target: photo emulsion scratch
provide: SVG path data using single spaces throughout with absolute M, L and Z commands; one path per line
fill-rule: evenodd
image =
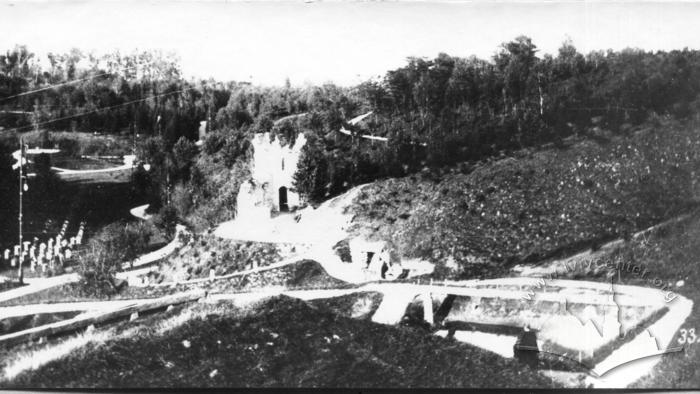
M 310 388 L 367 390 L 383 388 L 526 389 L 700 389 L 700 23 L 700 2 L 512 1 L 270 1 L 0 0 L 0 389 L 49 389 Z

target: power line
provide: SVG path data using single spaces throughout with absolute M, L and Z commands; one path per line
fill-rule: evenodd
M 142 102 L 154 98 L 189 91 L 195 89 L 195 87 L 191 87 L 185 89 L 154 95 L 144 98 L 130 101 L 120 104 L 112 106 L 104 107 L 78 114 L 63 117 L 43 122 L 30 125 L 22 126 L 9 130 L 12 131 L 18 131 L 23 128 L 40 126 L 60 121 L 74 118 L 95 113 L 105 110 L 109 110 L 126 106 L 133 103 Z
M 41 88 L 29 91 L 24 92 L 10 96 L 4 98 L 0 100 L 2 102 L 18 97 L 24 96 L 43 91 L 49 90 L 54 88 L 71 84 L 86 81 L 95 78 L 108 75 L 113 75 L 113 72 L 107 72 L 103 73 L 80 79 L 77 79 L 57 84 L 51 85 Z M 130 68 L 125 68 L 124 71 L 136 69 L 138 67 L 132 67 Z

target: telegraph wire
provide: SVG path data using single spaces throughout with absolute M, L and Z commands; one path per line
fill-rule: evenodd
M 24 92 L 13 95 L 0 99 L 0 103 L 11 99 L 28 95 L 52 89 L 59 87 L 68 85 L 80 82 L 84 82 L 99 77 L 111 75 L 115 75 L 116 71 L 106 72 L 88 77 L 77 79 L 72 80 L 56 84 L 53 84 L 45 87 Z M 138 70 L 138 66 L 134 66 L 132 67 L 127 67 L 120 71 L 129 71 Z
M 195 87 L 188 88 L 182 89 L 175 91 L 169 92 L 156 95 L 152 95 L 145 98 L 130 101 L 123 103 L 111 106 L 104 107 L 89 111 L 78 114 L 71 115 L 58 118 L 34 124 L 17 127 L 10 130 L 16 132 L 21 130 L 19 129 L 30 128 L 40 126 L 60 121 L 74 118 L 92 114 L 97 113 L 101 111 L 114 109 L 126 106 L 134 103 L 141 102 L 154 98 L 170 95 L 178 93 L 181 93 L 195 89 Z

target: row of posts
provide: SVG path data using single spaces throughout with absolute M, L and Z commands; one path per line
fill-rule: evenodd
M 60 233 L 54 238 L 50 238 L 46 243 L 40 242 L 36 236 L 32 242 L 28 241 L 24 241 L 22 245 L 14 245 L 13 250 L 5 249 L 2 256 L 5 264 L 9 263 L 12 268 L 16 267 L 20 264 L 25 265 L 29 263 L 32 271 L 36 272 L 38 267 L 43 274 L 49 270 L 53 271 L 58 267 L 63 267 L 66 260 L 72 259 L 73 253 L 73 249 L 77 246 L 82 244 L 85 222 L 81 222 L 77 235 L 68 239 L 64 238 L 68 225 L 68 220 L 64 221 Z

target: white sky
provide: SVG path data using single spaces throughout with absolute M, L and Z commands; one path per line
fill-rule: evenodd
M 293 84 L 332 82 L 344 85 L 353 84 L 403 65 L 407 56 L 435 57 L 439 52 L 460 56 L 490 57 L 501 43 L 522 34 L 530 36 L 542 52 L 554 53 L 568 36 L 582 52 L 597 49 L 636 47 L 650 50 L 663 49 L 700 48 L 700 2 L 601 2 L 597 1 L 541 2 L 337 2 L 306 2 L 138 1 L 50 1 L 37 2 L 0 0 L 0 50 L 8 49 L 17 44 L 26 44 L 33 52 L 66 51 L 72 47 L 101 53 L 118 49 L 128 52 L 134 49 L 159 49 L 178 52 L 185 76 L 245 81 L 261 84 L 282 84 L 288 76 Z

